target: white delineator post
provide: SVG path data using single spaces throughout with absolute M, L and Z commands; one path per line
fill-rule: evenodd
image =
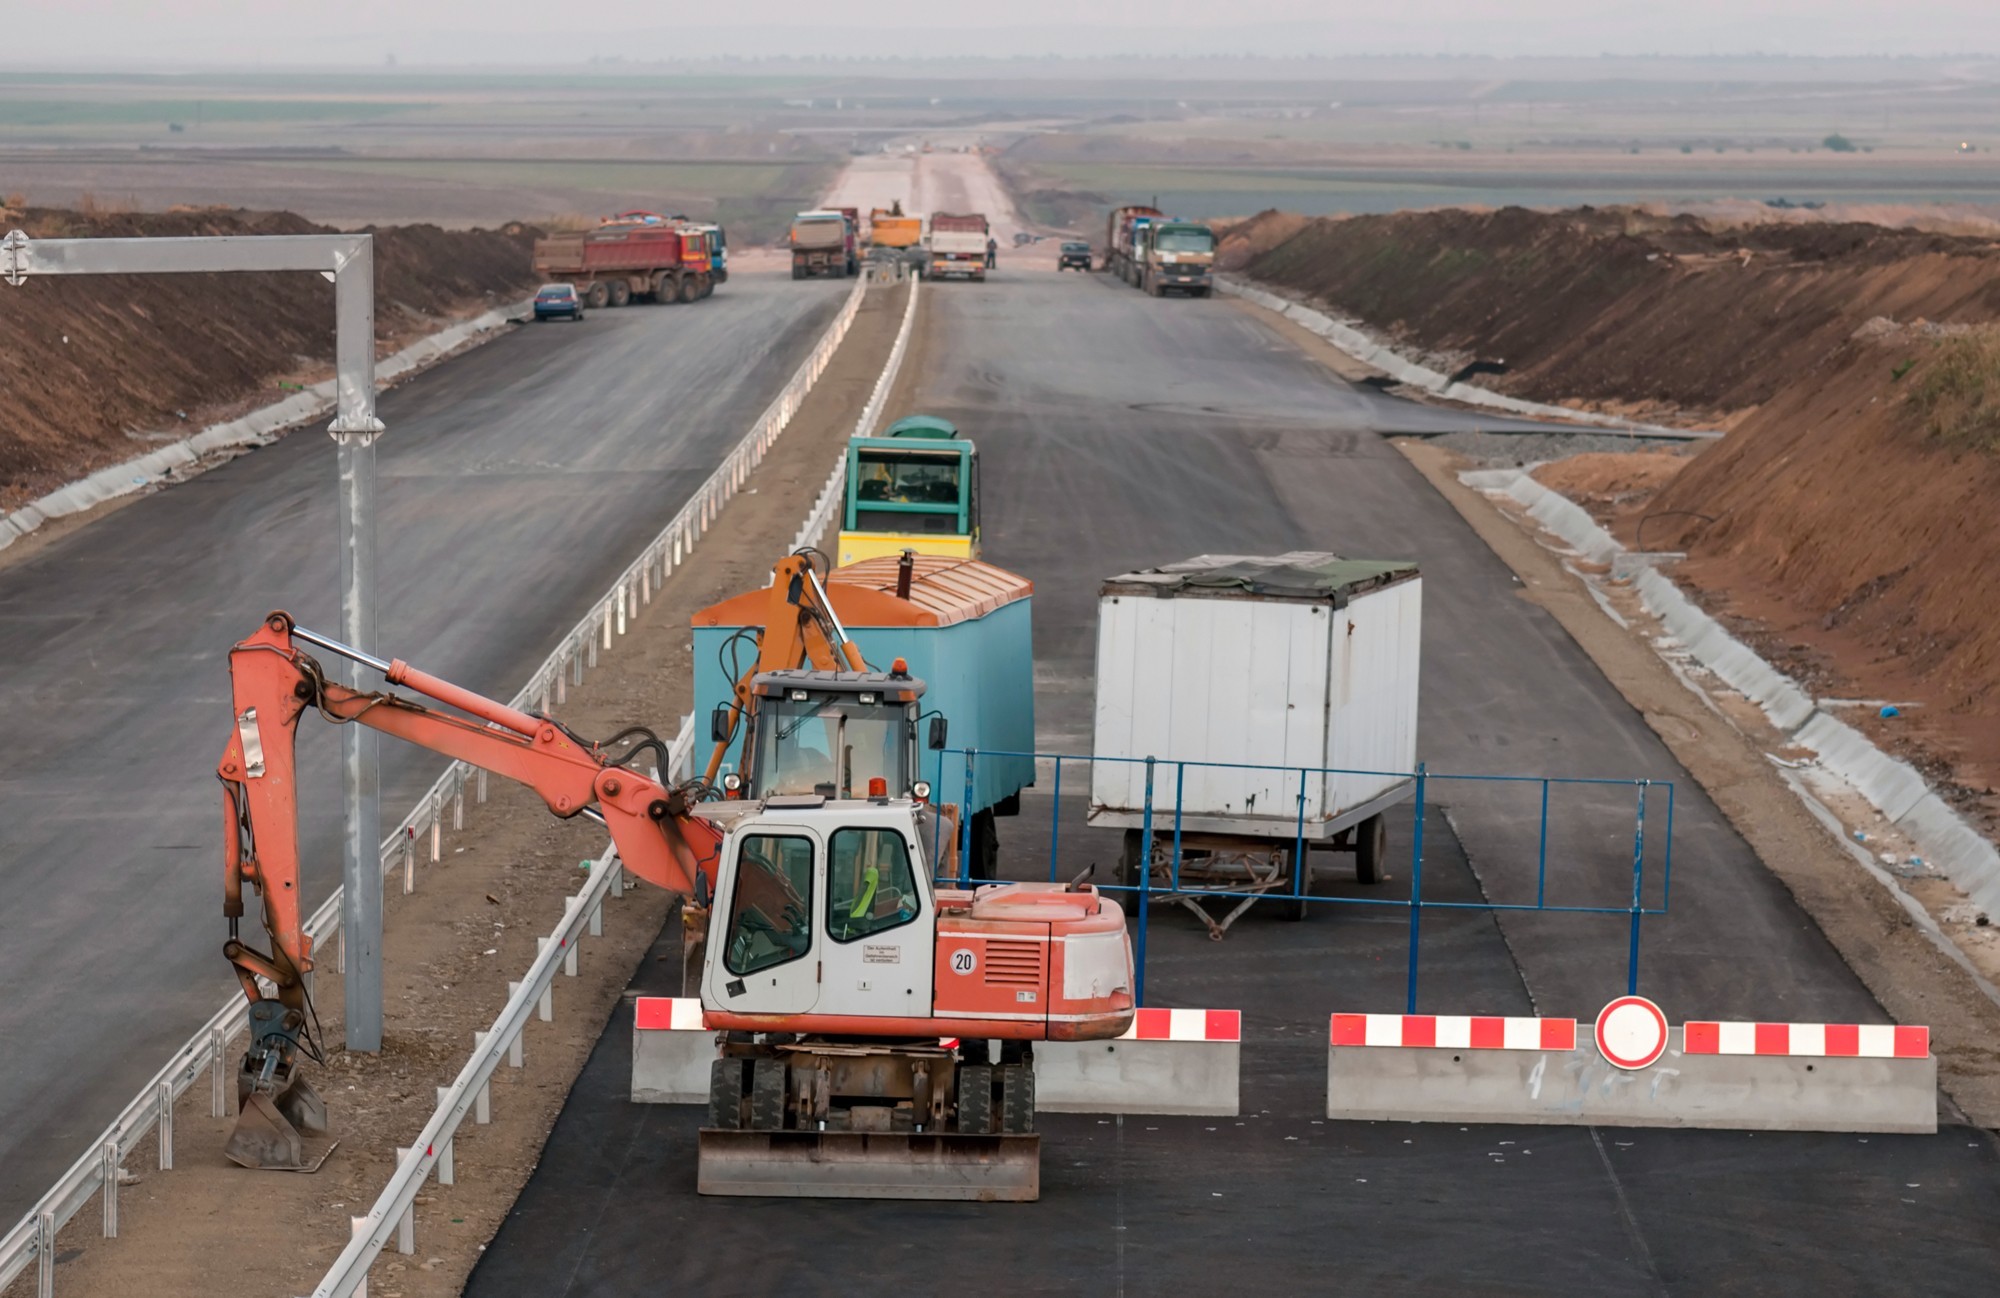
M 374 578 L 374 442 L 384 429 L 375 416 L 372 235 L 364 234 L 126 238 L 34 239 L 17 229 L 0 239 L 0 277 L 17 286 L 34 276 L 55 275 L 316 271 L 335 284 L 337 413 L 330 430 L 337 443 L 342 630 L 348 645 L 372 653 Z M 343 860 L 342 943 L 346 998 L 346 1042 L 349 1049 L 378 1051 L 381 1039 L 381 875 L 379 871 L 379 802 L 375 736 L 363 726 L 343 727 L 342 764 L 346 809 Z M 360 666 L 350 664 L 342 673 L 342 682 L 361 688 Z

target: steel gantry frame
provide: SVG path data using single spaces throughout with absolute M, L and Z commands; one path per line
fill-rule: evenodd
M 335 293 L 337 415 L 328 428 L 337 445 L 341 626 L 346 643 L 373 651 L 375 579 L 374 444 L 385 428 L 375 414 L 373 248 L 369 234 L 35 239 L 16 228 L 0 240 L 0 277 L 17 286 L 36 276 L 73 275 L 313 271 L 334 282 Z M 378 1052 L 382 1041 L 382 879 L 379 856 L 380 818 L 376 735 L 363 726 L 341 727 L 344 804 L 341 944 L 345 999 L 345 1044 L 349 1050 Z M 343 684 L 365 689 L 359 664 L 342 662 L 340 677 Z

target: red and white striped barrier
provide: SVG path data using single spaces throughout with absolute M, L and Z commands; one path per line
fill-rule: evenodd
M 1335 1014 L 1331 1018 L 1329 1042 L 1331 1046 L 1424 1047 L 1443 1049 L 1569 1051 L 1576 1047 L 1576 1019 L 1484 1016 L 1364 1014 Z
M 1135 1013 L 1134 1021 L 1119 1040 L 1237 1042 L 1241 1041 L 1241 1012 L 1236 1010 L 1219 1010 L 1140 1008 Z
M 1054 1112 L 1235 1116 L 1239 1110 L 1241 1011 L 1150 1007 L 1137 1010 L 1131 1027 L 1117 1039 L 1079 1042 L 1037 1042 L 1034 1047 L 1038 1108 Z
M 1925 1026 L 1696 1021 L 1674 1030 L 1659 1007 L 1639 996 L 1613 1000 L 1597 1017 L 1593 1031 L 1578 1033 L 1578 1020 L 1556 1018 L 1342 1013 L 1330 1016 L 1327 1117 L 1343 1119 L 1693 1127 L 1758 1130 L 1933 1132 L 1936 1128 L 1936 1065 Z
M 1686 1023 L 1683 1030 L 1683 1053 L 1695 1055 L 1921 1059 L 1930 1055 L 1929 1028 L 1922 1026 L 1698 1021 Z
M 704 1028 L 700 1001 L 692 997 L 640 997 L 635 1001 L 632 1058 L 631 1100 L 644 1103 L 706 1103 L 709 1097 L 711 1066 L 716 1056 L 713 1031 Z
M 635 1031 L 704 1031 L 703 1014 L 698 998 L 673 997 L 639 997 L 635 1003 Z

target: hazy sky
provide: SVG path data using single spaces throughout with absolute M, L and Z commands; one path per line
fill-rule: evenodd
M 998 4 L 854 3 L 844 0 L 741 0 L 726 4 L 663 3 L 659 0 L 337 0 L 0 0 L 0 64 L 161 61 L 381 64 L 391 52 L 404 62 L 575 60 L 597 55 L 649 60 L 721 54 L 781 55 L 829 49 L 853 55 L 919 46 L 927 53 L 1192 53 L 1212 50 L 1268 54 L 1421 53 L 1520 55 L 1779 53 L 1807 55 L 2000 53 L 2000 4 L 1992 0 L 1508 0 L 1142 0 L 1001 0 Z

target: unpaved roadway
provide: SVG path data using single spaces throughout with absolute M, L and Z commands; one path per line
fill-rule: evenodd
M 309 627 L 338 631 L 332 443 L 310 428 L 190 481 L 137 501 L 0 568 L 0 794 L 0 1127 L 0 1222 L 14 1222 L 234 987 L 222 957 L 217 762 L 229 720 L 226 650 L 273 608 L 289 608 Z M 471 687 L 506 698 L 738 440 L 813 344 L 851 285 L 740 274 L 700 304 L 594 312 L 585 322 L 527 326 L 424 374 L 380 401 L 378 647 Z M 327 726 L 304 732 L 300 742 L 306 902 L 313 907 L 339 879 L 337 738 Z M 437 758 L 386 742 L 382 747 L 384 825 L 393 825 L 443 766 Z
M 860 1282 L 899 1292 L 1214 1294 L 1255 1286 L 1302 1292 L 1668 1293 L 1991 1292 L 2000 1274 L 1990 1235 L 2000 1204 L 2000 1158 L 1988 1133 L 1950 1121 L 1933 1137 L 1327 1123 L 1323 1115 L 1328 1012 L 1402 1009 L 1409 928 L 1404 911 L 1340 908 L 1295 924 L 1255 910 L 1218 945 L 1186 917 L 1157 911 L 1150 924 L 1149 1003 L 1245 1010 L 1241 1119 L 1044 1117 L 1043 1199 L 1023 1207 L 704 1199 L 693 1194 L 696 1108 L 629 1104 L 629 1014 L 617 1016 L 572 1094 L 533 1181 L 468 1286 L 477 1298 L 652 1293 L 664 1278 L 701 1294 L 844 1294 Z M 1088 748 L 1098 581 L 1121 570 L 1207 552 L 1266 553 L 1300 547 L 1421 560 L 1427 576 L 1420 754 L 1440 773 L 1644 777 L 1677 785 L 1672 910 L 1644 927 L 1639 985 L 1673 1016 L 1881 1022 L 1887 1018 L 1813 924 L 1564 630 L 1381 433 L 1492 422 L 1401 404 L 1347 385 L 1229 301 L 1154 301 L 1108 278 L 1003 270 L 989 283 L 927 289 L 916 406 L 956 420 L 982 448 L 987 557 L 1036 581 L 1037 720 L 1044 749 Z M 1625 984 L 1627 930 L 1619 917 L 1458 913 L 1425 916 L 1419 1008 L 1435 1013 L 1547 1013 L 1588 1018 Z M 1439 781 L 1426 827 L 1425 899 L 1533 901 L 1537 794 Z M 1630 795 L 1556 801 L 1548 900 L 1613 905 L 1630 890 Z M 1001 828 L 1005 873 L 1046 878 L 1047 791 Z M 1114 859 L 1116 843 L 1065 833 L 1058 874 Z M 672 933 L 632 990 L 671 994 Z M 1408 810 L 1392 819 L 1392 855 L 1410 850 Z M 1065 798 L 1065 823 L 1080 821 L 1082 800 Z

